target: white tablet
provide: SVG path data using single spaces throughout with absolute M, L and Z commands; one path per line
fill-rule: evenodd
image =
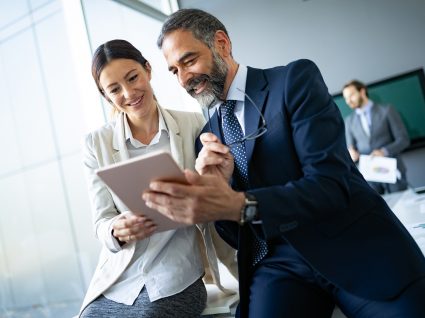
M 187 183 L 183 172 L 168 152 L 162 151 L 158 151 L 137 157 L 102 168 L 96 171 L 97 175 L 101 178 L 114 194 L 119 197 L 124 204 L 135 214 L 142 214 L 151 219 L 157 226 L 157 232 L 173 229 L 185 226 L 185 224 L 174 222 L 157 211 L 146 206 L 145 202 L 142 198 L 142 193 L 149 188 L 150 182 L 156 180 L 172 181 L 182 183 Z

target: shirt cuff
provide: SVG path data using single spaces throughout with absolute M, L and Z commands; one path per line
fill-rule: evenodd
M 109 226 L 109 230 L 110 236 L 105 242 L 106 245 L 108 249 L 112 252 L 117 252 L 121 250 L 122 249 L 121 246 L 118 241 L 112 234 L 113 227 L 112 226 L 113 223 L 111 221 L 111 223 Z
M 115 221 L 121 215 L 118 215 L 109 220 L 109 224 L 105 224 L 106 228 L 106 233 L 102 236 L 105 247 L 109 250 L 114 253 L 121 251 L 122 249 L 117 239 L 112 235 L 113 225 Z

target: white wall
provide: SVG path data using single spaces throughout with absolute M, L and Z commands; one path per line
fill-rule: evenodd
M 306 0 L 216 0 L 212 1 L 196 0 L 181 0 L 180 5 L 185 8 L 189 7 L 203 9 L 218 17 L 226 26 L 233 42 L 233 52 L 236 59 L 244 64 L 256 67 L 267 67 L 286 64 L 295 59 L 308 58 L 316 62 L 320 68 L 331 93 L 338 92 L 343 84 L 354 77 L 367 83 L 420 67 L 425 67 L 425 0 Z

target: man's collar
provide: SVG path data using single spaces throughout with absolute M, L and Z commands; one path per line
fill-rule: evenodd
M 245 98 L 245 96 L 243 92 L 245 92 L 247 78 L 248 68 L 244 65 L 239 64 L 238 69 L 234 78 L 229 88 L 226 98 L 226 100 L 233 100 L 240 101 L 244 102 Z M 217 108 L 221 105 L 223 101 L 218 101 L 214 106 L 210 108 L 210 116 L 213 116 L 212 115 Z
M 359 108 L 355 109 L 356 113 L 358 114 L 365 113 L 365 114 L 369 112 L 370 112 L 370 111 L 373 106 L 373 102 L 374 101 L 370 100 L 361 108 Z
M 235 76 L 229 88 L 226 100 L 231 100 L 242 101 L 242 103 L 245 99 L 245 96 L 243 92 L 245 92 L 246 83 L 247 77 L 247 73 L 248 71 L 246 66 L 239 64 L 239 66 Z

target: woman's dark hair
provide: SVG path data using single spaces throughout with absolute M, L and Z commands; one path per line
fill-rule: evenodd
M 101 73 L 103 69 L 107 64 L 113 60 L 118 59 L 130 59 L 135 61 L 141 64 L 146 70 L 150 70 L 148 62 L 143 56 L 141 52 L 130 43 L 127 41 L 119 39 L 117 39 L 106 42 L 98 47 L 94 53 L 92 60 L 92 75 L 96 83 L 98 89 L 103 96 L 109 101 L 104 92 L 99 82 L 99 78 Z

